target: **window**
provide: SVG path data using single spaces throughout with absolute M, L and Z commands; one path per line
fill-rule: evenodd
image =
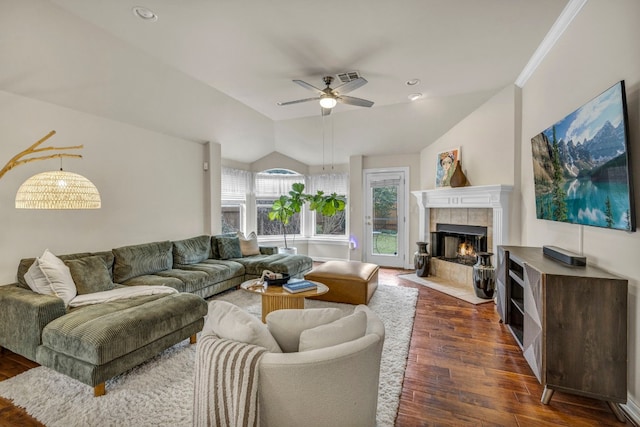
M 339 195 L 348 195 L 349 176 L 344 172 L 339 174 L 327 174 L 313 175 L 308 177 L 308 192 L 313 195 L 319 190 L 327 194 L 335 193 Z M 313 234 L 317 236 L 344 236 L 347 234 L 346 225 L 346 209 L 331 217 L 328 217 L 313 211 L 313 218 L 314 227 Z
M 271 221 L 268 216 L 275 198 L 265 199 L 260 199 L 256 199 L 257 217 L 257 234 L 262 236 L 279 235 L 284 235 L 283 225 L 278 221 Z M 300 234 L 300 214 L 295 214 L 290 220 L 286 227 L 286 235 Z
M 347 173 L 313 175 L 308 177 L 286 169 L 273 169 L 254 174 L 248 171 L 223 167 L 221 179 L 222 205 L 221 214 L 222 232 L 242 231 L 247 232 L 255 230 L 259 236 L 281 236 L 284 232 L 281 223 L 269 220 L 268 216 L 274 201 L 282 195 L 288 194 L 293 183 L 305 183 L 305 193 L 314 194 L 319 190 L 327 194 L 335 193 L 341 195 L 347 195 L 349 178 Z M 328 217 L 308 211 L 308 204 L 303 211 L 292 218 L 287 226 L 286 235 L 325 236 L 346 236 L 347 232 L 346 210 L 332 217 Z
M 223 233 L 238 231 L 245 231 L 247 198 L 251 191 L 253 184 L 253 174 L 249 171 L 227 168 L 222 168 L 221 179 L 222 206 L 221 219 L 221 228 Z
M 346 210 L 337 212 L 337 214 L 331 217 L 325 216 L 321 214 L 315 213 L 315 235 L 346 235 Z
M 283 226 L 280 222 L 269 220 L 268 215 L 271 210 L 273 202 L 281 196 L 289 192 L 293 183 L 304 183 L 305 180 L 303 175 L 284 169 L 272 169 L 256 174 L 254 187 L 256 195 L 256 216 L 257 234 L 262 236 L 273 235 L 280 235 L 284 234 Z M 286 234 L 289 235 L 301 234 L 301 214 L 296 214 L 291 219 L 289 223 L 286 227 Z
M 244 205 L 238 204 L 223 204 L 222 209 L 222 233 L 227 233 L 232 232 L 243 231 L 244 229 L 243 222 L 244 224 Z

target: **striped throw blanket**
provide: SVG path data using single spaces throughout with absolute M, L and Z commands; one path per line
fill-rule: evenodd
M 215 335 L 210 334 L 201 336 L 198 344 L 195 367 L 195 382 L 193 416 L 193 426 L 242 427 L 250 427 L 259 426 L 258 397 L 258 372 L 259 362 L 262 356 L 267 350 L 262 347 L 220 338 Z

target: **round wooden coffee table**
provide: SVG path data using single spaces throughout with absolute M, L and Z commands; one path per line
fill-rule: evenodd
M 263 285 L 258 283 L 258 279 L 252 279 L 241 283 L 241 288 L 247 291 L 261 294 L 262 306 L 262 321 L 266 323 L 266 316 L 273 311 L 283 309 L 304 309 L 304 299 L 308 297 L 321 295 L 326 293 L 330 290 L 325 284 L 313 281 L 318 288 L 307 291 L 295 293 L 290 293 L 284 290 L 282 286 L 269 286 L 265 288 Z

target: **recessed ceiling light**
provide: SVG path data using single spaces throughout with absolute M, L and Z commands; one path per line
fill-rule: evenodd
M 421 98 L 422 98 L 423 94 L 421 93 L 413 93 L 407 96 L 410 101 L 415 101 Z
M 145 7 L 140 6 L 132 7 L 132 11 L 134 15 L 146 21 L 150 21 L 153 22 L 157 21 L 158 17 L 154 12 L 149 9 Z
M 414 86 L 420 84 L 420 79 L 411 79 L 407 81 L 406 80 L 406 85 L 410 86 Z

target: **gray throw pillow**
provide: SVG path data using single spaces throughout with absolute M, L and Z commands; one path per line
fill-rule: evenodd
M 76 287 L 78 295 L 82 295 L 114 289 L 114 285 L 104 259 L 100 256 L 91 256 L 89 257 L 64 261 L 69 268 L 72 277 Z
M 217 239 L 219 254 L 220 252 L 220 259 L 242 258 L 242 254 L 238 237 L 218 237 Z
M 220 259 L 220 255 L 218 247 L 218 243 L 217 239 L 221 237 L 233 237 L 237 236 L 237 232 L 231 232 L 229 233 L 225 233 L 211 236 L 211 252 L 209 258 L 216 259 Z

